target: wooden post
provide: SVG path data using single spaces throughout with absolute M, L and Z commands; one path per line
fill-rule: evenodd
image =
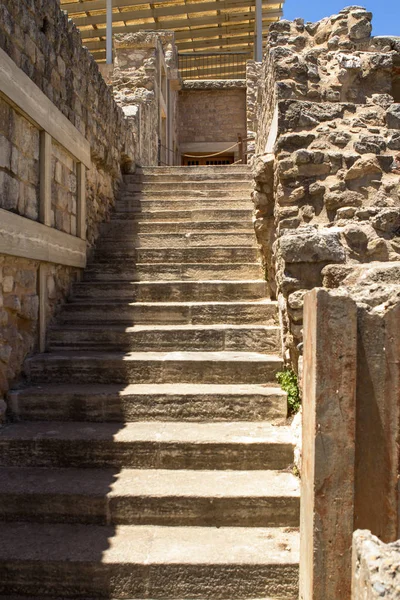
M 46 348 L 46 320 L 47 298 L 47 263 L 41 262 L 39 266 L 39 280 L 38 284 L 39 292 L 39 352 L 44 352 Z
M 84 164 L 79 162 L 77 165 L 77 230 L 77 236 L 82 239 L 86 239 L 86 168 Z
M 239 133 L 238 135 L 238 147 L 239 157 L 239 161 L 243 162 L 243 142 L 242 137 Z
M 255 21 L 255 42 L 254 46 L 255 54 L 255 62 L 262 62 L 263 55 L 263 51 L 262 28 L 263 28 L 262 21 L 262 0 L 256 0 Z
M 39 219 L 44 225 L 51 226 L 51 171 L 52 149 L 52 136 L 44 130 L 40 132 L 40 196 Z
M 106 62 L 109 66 L 113 63 L 112 48 L 112 37 L 113 25 L 112 21 L 113 17 L 112 8 L 113 10 L 113 4 L 112 0 L 107 0 L 106 3 Z

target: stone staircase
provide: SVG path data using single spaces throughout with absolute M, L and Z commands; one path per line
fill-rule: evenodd
M 260 266 L 251 219 L 250 174 L 246 167 L 229 167 L 147 168 L 125 178 L 125 186 L 111 222 L 102 226 L 102 234 L 92 260 L 48 336 L 48 352 L 26 360 L 27 384 L 9 395 L 14 421 L 0 430 L 0 597 L 12 600 L 32 598 L 67 599 L 239 599 L 292 600 L 297 598 L 298 560 L 299 485 L 290 471 L 294 450 L 286 421 L 286 396 L 275 383 L 275 374 L 282 366 L 276 304 L 265 298 L 266 286 Z

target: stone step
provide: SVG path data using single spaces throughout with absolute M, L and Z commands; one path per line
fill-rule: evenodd
M 89 264 L 84 272 L 84 281 L 111 281 L 118 282 L 127 281 L 131 282 L 140 281 L 175 281 L 184 281 L 189 280 L 193 281 L 206 280 L 224 281 L 262 279 L 263 271 L 260 263 L 234 263 L 230 264 L 222 263 L 183 263 L 179 264 L 165 263 L 137 263 L 133 266 L 128 266 L 122 261 L 115 261 L 111 263 Z
M 189 204 L 194 199 L 209 198 L 217 199 L 224 198 L 247 198 L 250 203 L 252 187 L 247 182 L 244 186 L 228 188 L 221 182 L 217 187 L 208 188 L 196 186 L 189 184 L 189 189 L 180 188 L 175 184 L 169 184 L 163 189 L 150 189 L 146 186 L 138 186 L 134 184 L 127 184 L 121 192 L 121 198 L 124 199 L 134 198 L 138 200 L 143 199 L 158 199 L 179 200 L 186 199 Z
M 69 383 L 65 385 L 42 385 L 15 390 L 9 393 L 8 402 L 12 417 L 17 420 L 64 421 L 130 422 L 147 420 L 208 422 L 225 421 L 266 421 L 273 423 L 282 424 L 287 416 L 287 402 L 286 393 L 276 386 L 226 384 L 160 384 L 156 383 L 121 385 L 80 385 Z
M 239 222 L 233 221 L 206 221 L 202 222 L 180 221 L 157 221 L 147 222 L 122 219 L 114 219 L 109 222 L 100 224 L 100 231 L 108 237 L 115 237 L 119 239 L 124 236 L 143 233 L 157 233 L 161 234 L 170 233 L 182 233 L 186 236 L 198 232 L 206 232 L 210 233 L 224 231 L 234 233 L 237 231 L 252 232 L 254 237 L 254 228 L 252 231 L 252 220 L 247 220 Z
M 141 209 L 135 208 L 122 210 L 119 206 L 112 215 L 112 220 L 128 220 L 145 222 L 162 221 L 176 222 L 181 221 L 188 223 L 210 221 L 219 221 L 223 222 L 228 221 L 242 222 L 243 221 L 252 222 L 252 216 L 253 212 L 250 206 L 245 209 L 212 209 L 162 210 L 144 211 Z
M 122 248 L 126 249 L 133 248 L 185 248 L 223 246 L 240 246 L 245 245 L 257 248 L 257 242 L 253 228 L 249 228 L 244 230 L 201 232 L 190 232 L 170 233 L 166 232 L 158 233 L 137 233 L 121 231 L 118 235 L 118 228 L 108 231 L 104 225 L 104 231 L 97 245 L 98 248 Z
M 121 244 L 105 248 L 97 247 L 94 256 L 94 260 L 97 264 L 105 262 L 116 261 L 123 261 L 127 267 L 131 262 L 140 263 L 208 263 L 212 262 L 223 263 L 249 263 L 259 261 L 260 255 L 258 249 L 246 246 L 232 247 L 221 247 L 207 248 L 203 247 L 185 248 L 152 248 L 144 249 L 126 248 Z
M 160 178 L 154 180 L 145 182 L 131 181 L 125 181 L 122 190 L 122 194 L 129 192 L 142 192 L 149 195 L 153 192 L 165 192 L 169 193 L 171 189 L 175 192 L 189 194 L 201 195 L 207 192 L 217 191 L 218 194 L 222 191 L 232 191 L 235 193 L 242 191 L 251 193 L 252 187 L 252 182 L 248 179 L 226 180 L 217 180 L 209 179 L 196 181 L 190 180 L 178 179 L 174 182 L 166 181 Z
M 123 467 L 139 469 L 174 469 L 209 470 L 221 469 L 239 471 L 246 470 L 285 470 L 293 461 L 293 445 L 290 427 L 273 425 L 263 422 L 219 422 L 215 423 L 148 421 L 131 423 L 32 422 L 10 424 L 0 428 L 0 467 L 71 467 L 84 468 Z
M 139 182 L 144 183 L 161 181 L 166 182 L 171 182 L 190 181 L 194 182 L 211 181 L 227 181 L 231 182 L 239 180 L 240 181 L 252 181 L 252 175 L 250 169 L 241 170 L 239 169 L 232 169 L 228 172 L 217 172 L 211 173 L 207 171 L 186 171 L 174 172 L 176 171 L 161 173 L 138 170 L 135 174 L 127 174 L 122 177 L 125 183 Z
M 166 527 L 146 525 L 132 526 L 123 525 L 109 526 L 69 524 L 4 523 L 0 540 L 0 568 L 2 572 L 0 590 L 2 594 L 34 594 L 42 599 L 49 594 L 71 598 L 139 598 L 169 599 L 176 598 L 198 598 L 200 591 L 206 598 L 232 599 L 246 599 L 254 597 L 273 596 L 281 600 L 294 600 L 298 593 L 299 536 L 297 531 L 281 528 L 181 527 Z
M 208 198 L 192 199 L 188 200 L 183 198 L 177 200 L 169 199 L 155 199 L 151 200 L 147 199 L 136 200 L 133 198 L 124 198 L 123 196 L 115 203 L 115 209 L 118 211 L 137 209 L 144 211 L 161 211 L 200 210 L 215 210 L 219 209 L 224 210 L 247 210 L 253 206 L 247 194 L 242 197 L 238 197 L 232 198 L 228 196 L 219 198 Z
M 5 521 L 22 521 L 56 523 L 108 524 L 183 526 L 299 527 L 299 480 L 292 473 L 276 471 L 208 471 L 149 469 L 124 469 L 118 472 L 114 469 L 68 469 L 21 468 L 0 469 L 0 520 Z
M 204 281 L 168 281 L 134 282 L 124 281 L 119 283 L 118 288 L 111 282 L 82 282 L 74 284 L 72 301 L 90 298 L 100 300 L 110 299 L 143 302 L 190 302 L 215 301 L 213 302 L 244 300 L 256 300 L 265 299 L 266 293 L 266 282 L 262 280 L 216 281 Z M 277 314 L 276 304 L 274 303 L 274 314 Z M 270 302 L 268 301 L 268 310 Z
M 230 301 L 198 302 L 132 302 L 128 304 L 121 301 L 121 289 L 112 291 L 112 283 L 109 288 L 108 301 L 101 300 L 103 291 L 106 290 L 106 284 L 87 284 L 87 288 L 83 291 L 85 298 L 77 296 L 78 302 L 73 302 L 65 305 L 61 314 L 59 322 L 70 323 L 123 323 L 127 325 L 142 324 L 190 324 L 194 325 L 219 324 L 234 324 L 241 325 L 250 324 L 259 325 L 273 324 L 276 320 L 276 305 L 264 300 L 249 302 Z
M 251 352 L 236 352 L 232 351 L 210 352 L 201 351 L 169 352 L 111 352 L 76 351 L 38 354 L 25 360 L 25 369 L 32 384 L 47 383 L 65 383 L 72 381 L 83 383 L 118 383 L 122 384 L 137 383 L 151 383 L 155 381 L 159 383 L 254 383 L 261 384 L 275 381 L 276 373 L 283 367 L 283 360 L 277 356 Z
M 146 175 L 154 175 L 161 176 L 174 174 L 184 176 L 188 176 L 195 174 L 207 175 L 213 177 L 219 175 L 226 177 L 231 174 L 236 173 L 244 173 L 251 176 L 251 167 L 248 165 L 237 164 L 233 165 L 217 165 L 195 166 L 148 166 L 138 167 L 135 173 L 124 175 L 124 179 L 127 178 L 134 177 L 141 174 Z
M 246 325 L 231 326 L 227 325 L 186 325 L 182 326 L 172 325 L 163 326 L 157 325 L 150 326 L 136 325 L 132 327 L 127 327 L 123 325 L 109 325 L 104 328 L 104 323 L 96 326 L 87 324 L 54 327 L 48 331 L 48 349 L 52 351 L 63 350 L 70 350 L 143 351 L 225 351 L 243 351 L 279 354 L 281 349 L 280 328 L 276 326 Z

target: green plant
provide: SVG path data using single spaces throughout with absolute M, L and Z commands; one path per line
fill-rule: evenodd
M 300 392 L 298 385 L 298 380 L 297 376 L 293 370 L 289 369 L 284 369 L 286 370 L 281 371 L 276 374 L 276 379 L 288 396 L 289 415 L 295 414 L 299 411 L 301 404 Z

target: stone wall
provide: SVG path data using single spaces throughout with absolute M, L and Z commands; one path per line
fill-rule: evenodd
M 386 600 L 398 600 L 400 597 L 400 541 L 389 544 L 385 544 L 368 531 L 359 530 L 354 533 L 353 540 L 353 569 L 352 592 L 352 600 L 378 600 L 382 598 Z
M 260 82 L 262 64 L 253 60 L 249 60 L 246 64 L 246 109 L 247 131 L 247 138 L 250 140 L 255 138 L 258 130 L 259 112 L 261 105 L 258 98 L 260 91 L 259 80 Z M 255 141 L 249 141 L 247 145 L 248 155 L 248 160 L 255 154 Z
M 193 81 L 184 81 L 183 88 L 179 93 L 179 144 L 184 152 L 196 151 L 201 152 L 206 152 L 211 149 L 214 143 L 216 151 L 223 150 L 236 143 L 238 139 L 238 134 L 246 138 L 246 95 L 245 82 L 240 80 L 224 81 Z M 232 153 L 238 149 L 232 149 Z
M 0 5 L 0 46 L 89 142 L 91 147 L 92 168 L 88 171 L 86 180 L 87 244 L 92 246 L 98 234 L 98 225 L 109 217 L 121 178 L 121 172 L 130 168 L 134 159 L 134 144 L 133 137 L 123 113 L 114 100 L 112 93 L 101 76 L 98 67 L 90 53 L 82 46 L 79 32 L 61 9 L 58 0 L 3 0 Z M 38 261 L 3 255 L 0 259 L 0 317 L 1 327 L 0 348 L 0 398 L 19 374 L 24 357 L 37 347 L 38 311 Z M 39 130 L 1 98 L 0 103 L 0 207 L 33 220 L 39 219 Z M 52 226 L 74 236 L 77 228 L 76 217 L 77 184 L 76 179 L 76 164 L 61 147 L 53 143 L 52 153 L 51 184 L 52 193 L 51 218 Z M 78 275 L 78 269 L 48 263 L 47 274 L 48 302 L 46 320 L 50 321 L 59 303 L 65 299 L 72 282 Z
M 303 447 L 301 483 L 300 600 L 351 600 L 351 542 L 354 529 L 367 529 L 386 543 L 398 540 L 400 529 L 400 502 L 398 490 L 400 423 L 400 262 L 368 263 L 344 266 L 339 287 L 333 275 L 339 268 L 334 265 L 327 267 L 326 284 L 334 289 L 317 288 L 306 294 L 304 316 L 303 427 Z
M 271 25 L 268 46 L 263 65 L 259 91 L 257 154 L 253 162 L 255 183 L 253 198 L 255 209 L 255 229 L 262 248 L 272 296 L 278 298 L 282 319 L 285 356 L 297 368 L 302 348 L 302 307 L 305 291 L 323 284 L 324 268 L 332 263 L 349 265 L 374 261 L 398 261 L 400 250 L 400 104 L 395 102 L 400 61 L 400 46 L 398 41 L 385 38 L 370 38 L 372 14 L 359 7 L 350 7 L 331 17 L 315 23 L 281 21 Z
M 177 112 L 177 93 L 176 86 L 178 77 L 177 66 L 178 61 L 173 32 L 160 30 L 156 32 L 142 32 L 130 34 L 118 34 L 114 36 L 115 55 L 113 72 L 111 78 L 115 100 L 122 109 L 134 134 L 136 153 L 135 162 L 139 165 L 157 165 L 159 160 L 159 143 L 163 146 L 162 150 L 170 147 L 169 162 L 173 165 L 178 151 L 176 112 Z M 161 122 L 164 117 L 167 122 L 167 132 L 163 138 Z

